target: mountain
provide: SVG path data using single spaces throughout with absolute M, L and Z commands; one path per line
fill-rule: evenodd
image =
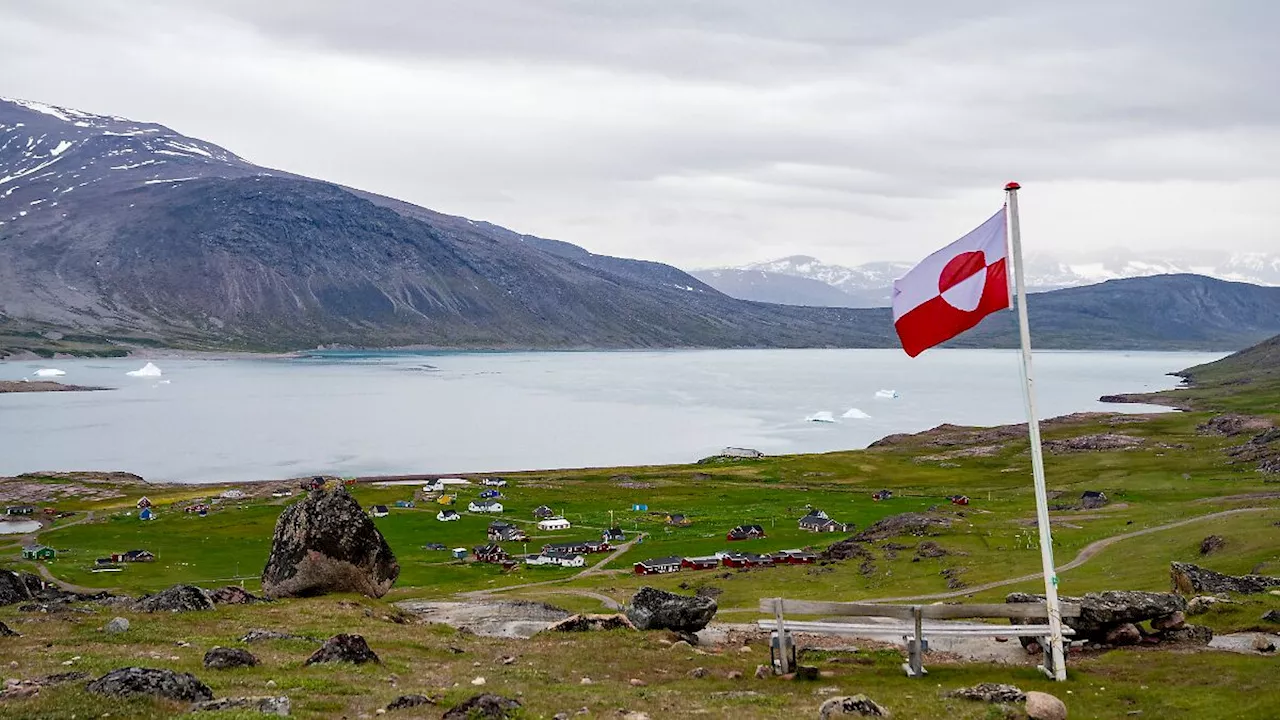
M 862 301 L 857 297 L 816 279 L 760 270 L 728 269 L 690 271 L 691 275 L 726 295 L 744 300 L 791 305 L 835 307 L 873 307 L 881 303 Z
M 838 309 L 784 307 L 733 300 L 671 266 L 592 254 L 582 248 L 420 208 L 395 200 L 256 166 L 224 149 L 156 125 L 25 101 L 0 101 L 0 333 L 13 337 L 119 337 L 191 347 L 294 349 L 327 344 L 480 347 L 881 346 L 891 342 L 890 330 Z
M 914 265 L 910 262 L 874 262 L 851 267 L 825 263 L 811 256 L 796 255 L 765 262 L 750 263 L 739 267 L 698 270 L 691 273 L 712 287 L 736 298 L 796 305 L 825 305 L 839 307 L 880 307 L 889 305 L 891 283 Z M 1196 274 L 1225 280 L 1269 286 L 1280 286 L 1280 254 L 1202 250 L 1169 252 L 1157 259 L 1143 256 L 1129 250 L 1114 250 L 1109 252 L 1080 255 L 1069 262 L 1047 254 L 1028 255 L 1025 268 L 1028 290 L 1033 293 L 1096 284 L 1109 280 L 1159 275 Z M 764 272 L 817 281 L 838 289 L 850 298 L 818 295 L 818 291 L 788 292 L 788 286 L 751 273 Z
M 26 101 L 0 101 L 0 356 L 11 351 L 118 352 L 118 343 L 225 349 L 286 350 L 331 345 L 479 348 L 833 347 L 893 347 L 897 345 L 888 310 L 777 305 L 734 299 L 676 268 L 658 263 L 593 254 L 581 247 L 439 212 L 378 195 L 257 166 L 230 151 L 157 125 Z M 1160 276 L 1035 295 L 1030 310 L 1037 347 L 1235 349 L 1280 332 L 1280 290 L 1189 276 Z M 1013 347 L 1018 342 L 1011 313 L 1001 313 L 956 342 L 963 347 Z M 883 287 L 903 266 L 885 262 L 846 276 Z M 814 260 L 791 258 L 790 267 L 836 277 Z

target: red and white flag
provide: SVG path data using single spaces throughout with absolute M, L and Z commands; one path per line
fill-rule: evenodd
M 967 235 L 931 255 L 894 283 L 892 301 L 895 328 L 908 355 L 913 357 L 974 327 L 988 314 L 1010 307 L 1007 277 L 1006 211 L 1003 207 L 999 212 Z

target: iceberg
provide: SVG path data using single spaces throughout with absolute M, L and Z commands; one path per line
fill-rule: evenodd
M 56 377 L 63 376 L 67 373 L 61 369 L 43 368 L 35 371 L 34 374 L 37 377 Z
M 886 389 L 880 389 L 875 394 L 875 398 L 890 399 L 897 398 L 899 396 L 896 390 Z
M 805 418 L 807 422 L 830 423 L 835 423 L 836 421 L 832 413 L 828 411 L 819 411 Z
M 871 416 L 857 408 L 851 408 L 841 415 L 842 418 L 851 419 L 867 419 Z
M 163 374 L 161 370 L 151 362 L 147 362 L 141 369 L 126 372 L 126 375 L 133 377 L 159 377 Z

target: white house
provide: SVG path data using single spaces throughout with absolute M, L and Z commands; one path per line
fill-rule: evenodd
M 530 555 L 525 558 L 525 563 L 528 565 L 534 565 L 539 566 L 555 564 L 554 560 L 550 555 L 544 554 L 538 554 L 536 555 Z
M 543 520 L 538 523 L 538 529 L 542 531 L 551 531 L 568 529 L 572 526 L 569 521 L 561 517 L 556 517 Z
M 231 489 L 221 493 L 221 498 L 232 499 L 242 499 L 246 497 L 246 493 L 237 489 Z
M 379 518 L 389 516 L 389 511 L 386 505 L 374 505 L 371 509 L 372 516 Z
M 563 567 L 569 567 L 573 568 L 580 567 L 585 567 L 585 558 L 579 554 L 560 554 L 554 553 L 550 555 L 554 564 Z
M 456 511 L 445 509 L 447 510 L 442 510 L 436 515 L 437 520 L 443 522 L 456 521 L 460 519 L 460 515 Z
M 483 513 L 501 513 L 504 509 L 502 504 L 493 500 L 488 500 L 478 501 L 472 500 L 468 506 L 468 510 L 472 512 Z
M 481 485 L 492 487 L 504 487 L 508 484 L 506 480 L 501 478 L 485 478 L 480 481 Z

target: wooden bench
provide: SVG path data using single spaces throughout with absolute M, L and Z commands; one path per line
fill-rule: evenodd
M 863 636 L 876 634 L 901 635 L 907 645 L 909 659 L 902 667 L 909 677 L 921 677 L 926 674 L 922 661 L 923 653 L 928 650 L 928 636 L 1035 637 L 1044 650 L 1044 659 L 1040 669 L 1052 678 L 1054 673 L 1045 605 L 1041 603 L 930 605 L 897 605 L 868 603 L 803 601 L 768 598 L 760 600 L 760 611 L 772 615 L 773 619 L 762 619 L 757 622 L 761 627 L 774 630 L 771 639 L 779 659 L 775 661 L 782 674 L 788 673 L 794 654 L 793 632 Z M 784 612 L 799 615 L 890 618 L 902 623 L 853 623 L 785 620 Z M 983 623 L 925 624 L 925 620 L 950 620 L 975 618 L 1011 620 L 1022 624 L 999 625 Z M 1061 603 L 1062 618 L 1078 617 L 1081 609 L 1077 603 Z M 1062 629 L 1064 636 L 1073 635 L 1074 631 L 1064 625 Z

